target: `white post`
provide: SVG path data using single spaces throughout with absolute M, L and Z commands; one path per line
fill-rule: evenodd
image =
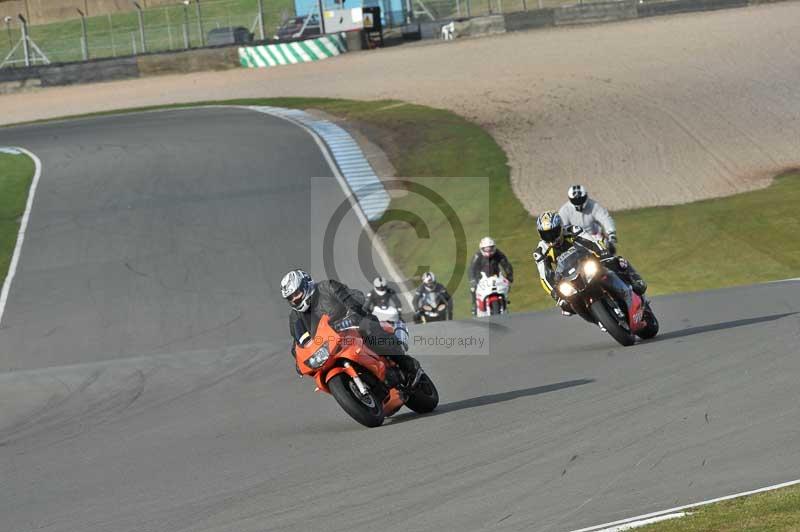
M 169 7 L 166 7 L 165 9 L 167 28 L 168 35 L 169 49 L 172 50 L 173 48 L 173 39 L 171 29 L 171 24 L 169 16 Z
M 25 18 L 20 14 L 18 17 L 22 23 L 21 26 L 25 66 L 27 67 L 31 66 L 30 61 L 30 46 L 28 32 L 27 22 Z
M 138 3 L 134 1 L 133 3 L 137 10 L 138 16 L 139 28 L 141 43 L 141 48 L 143 53 L 147 53 L 146 43 L 143 14 L 143 11 L 141 7 Z
M 109 28 L 111 44 L 112 52 L 112 56 L 116 58 L 116 53 L 114 37 L 113 26 L 111 15 L 109 12 L 108 16 Z

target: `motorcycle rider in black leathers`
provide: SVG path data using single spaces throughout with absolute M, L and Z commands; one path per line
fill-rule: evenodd
M 433 272 L 427 271 L 422 276 L 422 283 L 416 290 L 413 300 L 415 314 L 414 319 L 415 323 L 420 323 L 423 312 L 422 306 L 424 305 L 428 294 L 435 293 L 442 301 L 446 302 L 446 320 L 453 320 L 453 301 L 445 286 L 437 282 Z
M 513 282 L 513 267 L 505 254 L 497 248 L 494 240 L 488 236 L 481 239 L 479 246 L 479 250 L 473 257 L 469 270 L 471 310 L 473 316 L 476 316 L 477 306 L 475 295 L 475 291 L 483 273 L 488 277 L 498 275 L 502 272 L 511 285 Z
M 406 384 L 410 387 L 415 386 L 423 373 L 417 360 L 406 354 L 402 344 L 394 335 L 384 331 L 377 319 L 364 311 L 365 298 L 362 293 L 334 280 L 326 280 L 316 283 L 306 271 L 297 269 L 286 273 L 281 282 L 281 294 L 291 308 L 289 319 L 290 334 L 293 340 L 292 352 L 294 356 L 295 346 L 304 333 L 313 336 L 322 316 L 327 314 L 333 329 L 357 326 L 364 341 L 377 354 L 392 359 L 399 366 L 406 378 Z
M 371 314 L 375 307 L 393 306 L 397 309 L 398 314 L 402 316 L 402 306 L 400 298 L 394 290 L 388 286 L 387 282 L 381 277 L 376 277 L 373 282 L 373 290 L 367 294 L 365 306 L 365 311 Z
M 560 298 L 555 286 L 554 279 L 558 256 L 577 244 L 591 251 L 600 257 L 606 257 L 613 256 L 601 240 L 584 233 L 581 227 L 573 226 L 565 227 L 559 214 L 551 211 L 546 211 L 537 218 L 537 227 L 541 240 L 534 251 L 533 256 L 538 268 L 542 287 L 557 303 L 564 315 L 571 315 L 575 313 L 568 302 Z M 606 262 L 607 266 L 613 271 L 639 295 L 644 295 L 647 288 L 646 283 L 627 260 L 617 255 L 616 260 Z

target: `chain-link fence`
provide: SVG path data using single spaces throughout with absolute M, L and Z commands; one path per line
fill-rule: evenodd
M 455 18 L 464 18 L 480 16 L 494 15 L 538 9 L 603 2 L 610 0 L 411 0 L 415 19 L 422 22 L 443 20 Z
M 240 37 L 244 34 L 257 40 L 272 37 L 282 23 L 294 16 L 294 2 L 290 0 L 186 0 L 182 3 L 139 10 L 132 1 L 133 11 L 82 18 L 77 10 L 74 19 L 39 25 L 28 25 L 30 49 L 30 63 L 35 64 L 80 61 L 86 59 L 135 55 L 143 53 L 186 49 L 225 43 L 233 33 L 225 28 L 245 28 L 236 34 Z M 0 41 L 0 65 L 5 61 L 5 66 L 25 65 L 22 20 L 6 16 L 1 27 L 4 32 Z

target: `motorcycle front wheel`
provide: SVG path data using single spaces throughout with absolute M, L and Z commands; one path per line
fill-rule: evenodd
M 491 302 L 490 310 L 490 314 L 493 315 L 497 315 L 501 314 L 502 304 L 501 306 L 501 302 L 499 299 Z
M 592 302 L 590 309 L 592 314 L 598 322 L 600 322 L 611 336 L 619 343 L 624 346 L 629 346 L 635 344 L 635 335 L 621 325 L 619 321 L 608 309 L 603 299 Z
M 422 414 L 432 412 L 438 406 L 439 398 L 438 392 L 434 384 L 427 374 L 423 374 L 413 394 L 405 403 L 407 407 L 415 412 Z
M 382 425 L 384 418 L 383 404 L 377 400 L 372 392 L 368 391 L 367 395 L 362 395 L 353 379 L 345 373 L 340 373 L 327 382 L 332 395 L 345 412 L 358 422 L 367 427 L 376 427 Z

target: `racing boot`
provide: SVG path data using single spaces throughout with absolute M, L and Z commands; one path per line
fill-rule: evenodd
M 622 257 L 618 257 L 618 262 L 620 270 L 632 288 L 634 292 L 643 297 L 647 289 L 647 283 L 638 273 L 628 260 Z

